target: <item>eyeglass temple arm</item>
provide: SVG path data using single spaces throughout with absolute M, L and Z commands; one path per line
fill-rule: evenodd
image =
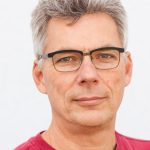
M 44 54 L 46 55 L 38 55 L 37 58 L 38 60 L 43 59 L 44 59 L 48 58 L 48 54 Z

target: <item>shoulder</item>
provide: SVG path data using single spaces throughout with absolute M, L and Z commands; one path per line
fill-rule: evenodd
M 123 135 L 117 132 L 116 131 L 116 136 L 118 148 L 120 144 L 121 145 L 129 149 L 129 150 L 132 149 L 130 150 L 134 149 L 145 150 L 150 150 L 150 140 L 145 140 L 133 138 L 126 136 Z
M 34 150 L 36 147 L 36 142 L 38 134 L 37 136 L 31 138 L 17 147 L 13 150 Z M 38 148 L 36 149 L 38 150 Z
M 40 149 L 49 150 L 56 150 L 51 146 L 43 139 L 41 135 L 44 131 L 41 132 L 35 136 L 31 138 L 13 150 L 42 150 Z

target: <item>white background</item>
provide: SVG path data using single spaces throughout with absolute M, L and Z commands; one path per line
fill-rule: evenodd
M 30 25 L 31 13 L 38 1 L 36 0 L 0 0 L 0 150 L 12 150 L 17 145 L 28 139 L 30 137 L 37 134 L 39 131 L 47 129 L 51 119 L 50 108 L 48 98 L 37 91 L 32 78 L 32 63 L 34 59 Z M 144 0 L 140 1 L 134 0 L 123 0 L 123 3 L 128 13 L 129 31 L 129 35 L 128 50 L 131 51 L 134 63 L 133 77 L 130 85 L 126 90 L 123 102 L 118 113 L 116 128 L 118 131 L 126 135 L 143 139 L 150 139 L 150 0 Z

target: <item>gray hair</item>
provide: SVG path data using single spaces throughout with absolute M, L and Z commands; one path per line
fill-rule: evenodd
M 120 1 L 121 0 L 39 0 L 39 2 L 32 15 L 32 22 L 31 22 L 33 37 L 34 48 L 35 54 L 37 57 L 43 53 L 43 50 L 45 46 L 47 30 L 48 23 L 50 19 L 55 17 L 62 18 L 67 18 L 71 17 L 75 20 L 76 20 L 85 14 L 102 12 L 107 14 L 111 16 L 114 20 L 118 28 L 118 31 L 124 48 L 126 48 L 127 40 L 127 28 L 126 13 Z

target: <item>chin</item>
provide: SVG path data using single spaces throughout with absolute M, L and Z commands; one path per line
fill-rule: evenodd
M 74 123 L 82 126 L 91 127 L 102 127 L 109 124 L 110 123 L 111 123 L 114 117 L 113 117 L 112 113 L 108 112 L 110 113 L 106 112 L 102 112 L 94 110 L 94 111 L 83 112 L 77 113 L 77 112 L 73 114 L 72 118 L 72 122 L 74 122 Z

